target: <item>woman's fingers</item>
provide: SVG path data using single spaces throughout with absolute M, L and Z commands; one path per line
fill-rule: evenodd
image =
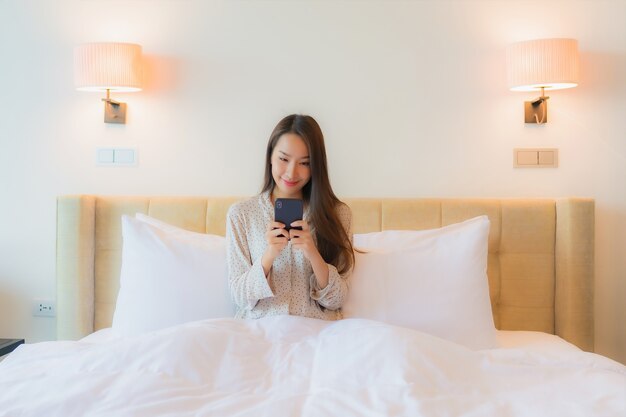
M 287 239 L 289 238 L 289 234 L 286 229 L 281 228 L 277 228 L 275 229 L 269 230 L 266 235 L 266 240 L 267 238 L 268 243 L 277 242 L 283 239 Z
M 290 239 L 293 238 L 300 238 L 308 236 L 310 232 L 308 223 L 304 220 L 297 220 L 299 221 L 292 222 L 291 225 L 292 228 L 289 231 L 289 235 Z
M 269 243 L 272 244 L 285 244 L 287 243 L 289 238 L 288 238 L 283 235 L 277 235 L 279 236 L 274 236 L 269 239 Z
M 293 228 L 289 230 L 289 238 L 298 240 L 300 242 L 308 241 L 311 240 L 311 235 L 309 230 L 301 230 Z
M 307 222 L 304 220 L 298 220 L 296 221 L 291 223 L 290 227 L 298 227 L 305 231 L 307 231 L 309 230 L 309 226 Z
M 280 222 L 273 221 L 269 223 L 267 229 L 269 231 L 276 229 L 284 229 L 286 225 Z

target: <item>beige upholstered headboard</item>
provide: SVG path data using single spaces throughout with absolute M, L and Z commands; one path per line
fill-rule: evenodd
M 439 227 L 484 214 L 490 218 L 488 274 L 494 318 L 497 328 L 505 330 L 535 330 L 556 334 L 586 350 L 594 350 L 593 314 L 594 200 L 574 198 L 553 200 L 499 199 L 344 199 L 353 210 L 354 233 L 396 229 L 423 229 Z M 59 339 L 76 339 L 111 325 L 118 290 L 121 259 L 121 215 L 141 212 L 193 231 L 224 235 L 227 208 L 240 198 L 224 197 L 128 197 L 82 195 L 59 197 L 57 217 L 57 335 Z

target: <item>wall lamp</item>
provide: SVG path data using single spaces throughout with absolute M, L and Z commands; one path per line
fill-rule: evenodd
M 543 124 L 548 121 L 547 104 L 549 97 L 545 96 L 545 90 L 555 90 L 575 87 L 578 85 L 579 67 L 578 42 L 573 39 L 544 39 L 519 42 L 509 45 L 506 52 L 508 84 L 511 91 L 541 91 L 541 95 L 534 100 L 525 102 L 525 123 L 532 123 Z
M 104 122 L 125 124 L 126 120 L 126 104 L 110 99 L 110 92 L 132 92 L 141 91 L 142 69 L 142 49 L 140 45 L 127 43 L 88 43 L 76 47 L 74 53 L 75 86 L 78 91 L 101 92 L 106 92 L 106 98 L 102 99 L 105 105 Z

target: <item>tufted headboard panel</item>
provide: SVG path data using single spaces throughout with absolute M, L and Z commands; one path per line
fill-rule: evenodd
M 352 208 L 354 233 L 396 229 L 417 230 L 440 227 L 484 214 L 490 218 L 488 273 L 492 306 L 496 327 L 505 330 L 535 330 L 556 334 L 586 350 L 593 350 L 594 201 L 590 199 L 369 199 L 343 199 Z M 111 325 L 119 284 L 122 244 L 120 219 L 122 214 L 144 213 L 192 231 L 224 235 L 226 214 L 229 206 L 240 198 L 230 197 L 133 197 L 81 195 L 59 197 L 57 208 L 57 335 L 59 339 L 76 339 Z

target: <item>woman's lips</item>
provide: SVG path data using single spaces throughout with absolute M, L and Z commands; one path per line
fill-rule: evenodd
M 282 179 L 285 185 L 289 187 L 293 187 L 293 186 L 297 185 L 298 181 L 294 181 L 294 182 L 283 179 Z

